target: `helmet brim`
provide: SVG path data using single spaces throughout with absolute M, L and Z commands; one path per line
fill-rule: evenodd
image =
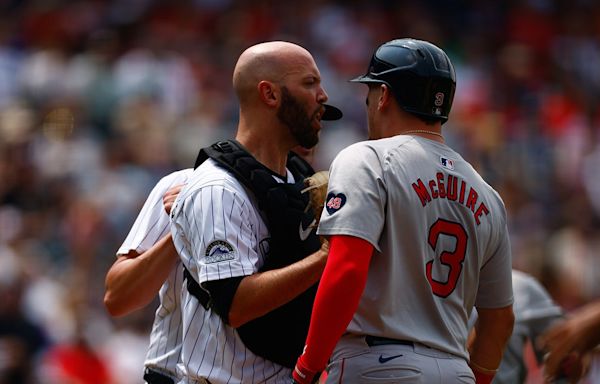
M 367 75 L 362 75 L 355 78 L 349 80 L 349 82 L 360 83 L 369 83 L 374 81 L 372 78 Z
M 371 77 L 368 75 L 363 75 L 349 80 L 349 82 L 360 83 L 374 83 L 387 84 L 387 82 L 382 80 Z
M 323 120 L 332 121 L 342 119 L 343 115 L 342 111 L 336 107 L 333 106 L 328 104 L 324 104 L 325 110 L 322 116 L 321 115 L 321 120 Z

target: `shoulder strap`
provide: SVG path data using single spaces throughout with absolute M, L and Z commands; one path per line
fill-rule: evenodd
M 248 176 L 248 164 L 258 168 L 262 167 L 268 170 L 261 164 L 238 142 L 234 139 L 217 142 L 208 147 L 201 149 L 196 160 L 194 168 L 196 168 L 209 158 L 212 158 L 229 171 L 233 173 L 237 179 L 250 189 L 253 187 Z M 241 168 L 235 166 L 242 166 Z
M 314 174 L 315 172 L 311 165 L 303 158 L 295 152 L 290 151 L 288 155 L 287 163 L 286 165 L 295 178 L 296 182 L 303 180 L 308 177 Z
M 209 293 L 200 286 L 193 277 L 187 268 L 183 266 L 184 279 L 186 282 L 186 287 L 188 291 L 198 300 L 203 307 L 207 310 L 211 307 L 211 299 Z
M 273 172 L 254 158 L 238 141 L 232 139 L 217 142 L 208 147 L 201 149 L 195 163 L 195 169 L 210 157 L 229 171 L 245 186 L 253 192 L 258 201 L 259 209 L 264 209 L 269 190 L 279 185 L 273 178 Z M 289 152 L 286 166 L 294 176 L 296 183 L 315 173 L 313 169 L 304 159 L 294 152 Z
M 203 148 L 200 150 L 195 163 L 194 168 L 196 168 L 209 158 L 213 158 L 222 164 L 222 160 L 231 165 L 232 158 L 238 157 L 246 155 L 253 158 L 243 146 L 237 141 L 232 139 L 230 140 L 220 141 L 213 144 L 209 147 Z M 315 173 L 315 172 L 311 165 L 299 155 L 293 151 L 289 151 L 286 167 L 291 171 L 295 178 L 305 178 Z M 223 158 L 222 154 L 235 154 L 232 156 Z M 255 160 L 259 165 L 265 168 L 262 164 Z M 243 153 L 235 153 L 238 151 L 243 151 Z M 235 168 L 230 170 L 236 172 Z

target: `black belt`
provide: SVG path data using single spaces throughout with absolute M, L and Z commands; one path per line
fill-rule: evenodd
M 149 384 L 175 384 L 174 380 L 167 376 L 163 374 L 153 370 L 149 368 L 145 368 L 143 379 Z
M 364 338 L 366 342 L 369 347 L 384 345 L 401 345 L 414 346 L 414 342 L 407 340 L 401 340 L 374 336 L 368 335 Z

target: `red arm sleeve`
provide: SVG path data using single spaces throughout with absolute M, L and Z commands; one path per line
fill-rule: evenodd
M 358 306 L 360 298 L 366 284 L 370 260 L 373 252 L 373 246 L 365 240 L 351 236 L 334 235 L 330 240 L 330 249 L 326 266 L 319 284 L 312 313 L 305 351 L 299 360 L 299 364 L 315 372 L 320 371 L 324 369 L 334 348 L 342 334 L 344 333 Z

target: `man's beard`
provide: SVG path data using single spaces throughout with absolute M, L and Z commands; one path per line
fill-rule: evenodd
M 299 145 L 306 148 L 313 148 L 319 141 L 318 131 L 316 131 L 312 125 L 312 121 L 317 111 L 310 117 L 301 104 L 289 91 L 286 87 L 282 87 L 282 99 L 280 107 L 277 112 L 277 116 L 282 123 L 286 125 Z

